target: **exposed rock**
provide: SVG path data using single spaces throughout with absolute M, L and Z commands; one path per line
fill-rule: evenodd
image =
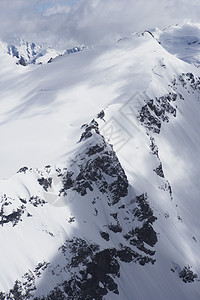
M 92 136 L 92 130 L 93 130 L 97 133 L 99 134 L 100 132 L 99 133 L 98 123 L 94 120 L 93 119 L 89 125 L 82 125 L 86 128 L 85 129 L 81 136 L 80 141 L 86 140 L 87 139 Z
M 18 62 L 18 64 L 22 65 L 23 66 L 27 66 L 27 63 L 23 57 L 21 56 Z
M 157 218 L 153 215 L 153 212 L 148 203 L 147 200 L 148 199 L 147 194 L 143 194 L 139 196 L 137 196 L 135 200 L 138 205 L 139 206 L 135 208 L 133 212 L 134 212 L 134 216 L 139 217 L 137 218 L 141 221 L 147 221 L 152 224 Z
M 32 196 L 29 200 L 29 203 L 36 207 L 41 206 L 42 206 L 46 203 L 47 203 L 45 200 L 40 198 L 41 197 L 36 196 Z
M 138 117 L 140 121 L 149 131 L 153 131 L 155 133 L 160 133 L 161 127 L 162 122 L 169 122 L 169 115 L 174 115 L 172 116 L 176 117 L 176 110 L 172 105 L 170 102 L 175 101 L 177 98 L 177 94 L 173 93 L 170 93 L 166 95 L 159 98 L 152 99 L 148 100 L 147 104 L 143 106 Z
M 97 116 L 97 118 L 103 119 L 105 115 L 104 111 L 102 110 Z
M 155 171 L 156 174 L 162 178 L 164 178 L 164 173 L 162 167 L 162 163 L 160 163 L 160 164 L 156 169 L 152 170 Z
M 63 279 L 59 284 L 55 284 L 47 296 L 38 297 L 34 300 L 63 299 L 85 299 L 101 299 L 110 292 L 118 294 L 119 290 L 116 278 L 120 276 L 120 265 L 132 262 L 138 263 L 143 266 L 148 263 L 154 264 L 155 260 L 153 256 L 155 253 L 153 247 L 157 241 L 157 236 L 152 225 L 156 218 L 147 200 L 147 194 L 138 195 L 133 201 L 126 202 L 126 196 L 128 195 L 129 187 L 127 177 L 111 145 L 107 144 L 102 135 L 100 135 L 97 122 L 94 120 L 88 125 L 84 125 L 84 131 L 80 140 L 82 144 L 81 151 L 74 155 L 68 166 L 61 166 L 53 168 L 47 165 L 43 170 L 34 170 L 37 174 L 38 188 L 46 192 L 50 189 L 54 191 L 54 185 L 56 181 L 56 175 L 59 182 L 59 189 L 54 192 L 57 196 L 68 196 L 69 191 L 76 193 L 83 197 L 88 195 L 91 202 L 92 211 L 94 210 L 97 219 L 101 213 L 97 207 L 98 201 L 103 201 L 108 210 L 107 218 L 110 220 L 106 223 L 101 223 L 99 232 L 104 241 L 105 247 L 103 250 L 100 245 L 86 239 L 75 236 L 68 240 L 58 249 L 59 263 L 62 261 L 62 265 L 57 264 L 57 261 L 51 264 L 43 263 L 37 265 L 33 271 L 28 271 L 9 293 L 18 299 L 32 299 L 35 289 L 35 279 L 41 277 L 46 268 L 52 277 L 52 282 L 54 282 L 54 276 L 59 276 Z M 47 202 L 36 194 L 28 200 L 22 197 L 18 199 L 19 203 L 24 205 L 23 209 L 28 215 L 27 206 L 32 205 L 35 207 L 42 206 Z M 112 237 L 119 234 L 121 243 L 112 247 Z M 5 206 L 12 205 L 13 199 L 9 199 L 5 196 L 2 200 Z M 65 222 L 70 226 L 75 221 L 75 217 L 71 217 Z M 94 197 L 89 194 L 94 190 L 100 195 Z M 137 227 L 134 227 L 134 219 L 137 218 Z M 15 215 L 15 221 L 22 219 L 20 215 L 18 218 Z M 52 236 L 55 236 L 47 230 L 46 232 Z M 5 294 L 7 300 L 10 294 Z M 123 228 L 123 221 L 127 225 Z M 28 170 L 24 169 L 20 172 L 25 172 Z M 152 248 L 150 250 L 147 245 Z
M 25 207 L 23 203 L 23 205 L 18 205 L 20 206 L 16 208 L 12 208 L 12 203 L 13 199 L 9 198 L 5 195 L 1 197 L 1 201 L 0 218 L 0 223 L 3 227 L 4 224 L 11 223 L 13 227 L 17 225 L 19 221 L 22 221 L 22 215 L 23 215 L 25 211 Z
M 19 169 L 17 173 L 24 173 L 24 174 L 28 171 L 28 167 L 23 167 Z
M 120 232 L 122 232 L 122 229 L 119 223 L 117 224 L 110 224 L 109 223 L 108 228 L 115 233 Z
M 109 234 L 105 232 L 100 231 L 102 232 L 100 232 L 101 237 L 107 241 L 111 240 L 110 239 Z
M 38 179 L 39 184 L 43 186 L 43 187 L 46 192 L 50 186 L 51 188 L 52 182 L 52 178 L 45 178 L 43 177 Z
M 180 273 L 179 272 L 179 276 L 185 283 L 189 283 L 193 282 L 198 278 L 197 274 L 196 274 L 192 271 L 190 266 L 184 266 L 184 267 Z
M 128 183 L 127 178 L 123 169 L 120 164 L 116 155 L 110 145 L 107 145 L 103 137 L 99 134 L 98 123 L 94 120 L 88 125 L 84 125 L 85 130 L 80 140 L 84 142 L 90 138 L 91 138 L 91 141 L 84 153 L 81 153 L 76 156 L 74 160 L 76 165 L 76 173 L 78 168 L 79 170 L 78 175 L 75 175 L 74 171 L 69 169 L 64 171 L 60 173 L 62 177 L 63 187 L 60 191 L 60 194 L 67 195 L 67 190 L 71 189 L 74 190 L 83 196 L 85 196 L 89 191 L 93 191 L 95 184 L 98 188 L 102 194 L 108 194 L 110 201 L 110 205 L 113 205 L 119 201 L 121 197 L 125 197 L 128 192 Z M 95 144 L 94 142 L 93 134 L 97 134 L 99 138 L 99 142 Z M 110 178 L 110 181 L 107 180 L 107 174 Z M 44 180 L 41 182 L 44 183 Z

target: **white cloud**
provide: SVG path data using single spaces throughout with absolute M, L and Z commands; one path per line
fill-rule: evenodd
M 48 17 L 49 16 L 57 14 L 64 14 L 62 13 L 66 14 L 70 13 L 71 9 L 72 8 L 68 5 L 59 5 L 58 3 L 58 5 L 51 7 L 45 10 L 45 13 L 44 11 L 43 15 Z
M 14 36 L 36 41 L 40 43 L 45 42 L 53 46 L 66 47 L 78 44 L 95 44 L 110 37 L 122 36 L 134 31 L 141 31 L 156 26 L 162 28 L 179 22 L 186 18 L 190 18 L 194 21 L 198 21 L 200 13 L 200 4 L 199 0 L 140 0 L 49 0 L 19 0 L 15 1 L 11 0 L 0 0 L 0 37 L 4 40 Z

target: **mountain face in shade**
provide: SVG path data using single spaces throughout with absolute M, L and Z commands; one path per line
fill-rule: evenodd
M 41 48 L 33 44 L 23 44 L 26 55 L 2 42 L 0 60 L 1 65 L 0 96 L 1 105 L 0 118 L 0 136 L 1 140 L 0 157 L 1 164 L 0 179 L 0 242 L 1 246 L 0 265 L 0 299 L 57 299 L 122 299 L 133 300 L 162 299 L 191 299 L 198 300 L 200 296 L 200 268 L 199 255 L 200 251 L 199 186 L 200 168 L 199 155 L 200 139 L 199 135 L 200 123 L 200 71 L 198 67 L 198 46 L 190 41 L 200 36 L 198 24 L 185 23 L 162 31 L 157 29 L 140 34 L 136 33 L 117 41 L 114 45 L 88 48 L 71 55 L 66 51 L 52 57 L 51 62 L 45 58 L 41 66 L 34 53 L 41 53 Z M 27 65 L 16 64 L 16 56 L 17 61 L 23 57 Z

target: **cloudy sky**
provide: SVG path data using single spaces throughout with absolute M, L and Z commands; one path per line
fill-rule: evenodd
M 99 43 L 110 38 L 114 39 L 128 34 L 135 31 L 140 31 L 151 28 L 156 26 L 162 28 L 161 29 L 172 24 L 173 25 L 185 19 L 190 19 L 195 22 L 200 22 L 200 0 L 102 0 L 0 0 L 0 40 L 6 40 L 21 37 L 29 41 L 34 41 L 40 43 L 45 43 L 51 46 L 59 48 L 68 47 L 80 44 L 90 45 Z

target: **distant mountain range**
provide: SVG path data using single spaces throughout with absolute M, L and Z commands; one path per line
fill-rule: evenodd
M 36 44 L 37 43 L 29 43 L 23 40 L 24 39 L 19 39 L 18 41 L 12 44 L 11 44 L 4 42 L 0 42 L 0 53 L 7 53 L 13 57 L 17 58 L 17 63 L 21 64 L 21 65 L 25 66 L 28 64 L 43 64 L 53 61 L 51 60 L 55 58 L 58 56 L 62 55 L 69 54 L 81 51 L 85 48 L 84 46 L 80 46 L 74 47 L 73 48 L 62 51 L 55 50 L 50 48 L 45 48 Z

